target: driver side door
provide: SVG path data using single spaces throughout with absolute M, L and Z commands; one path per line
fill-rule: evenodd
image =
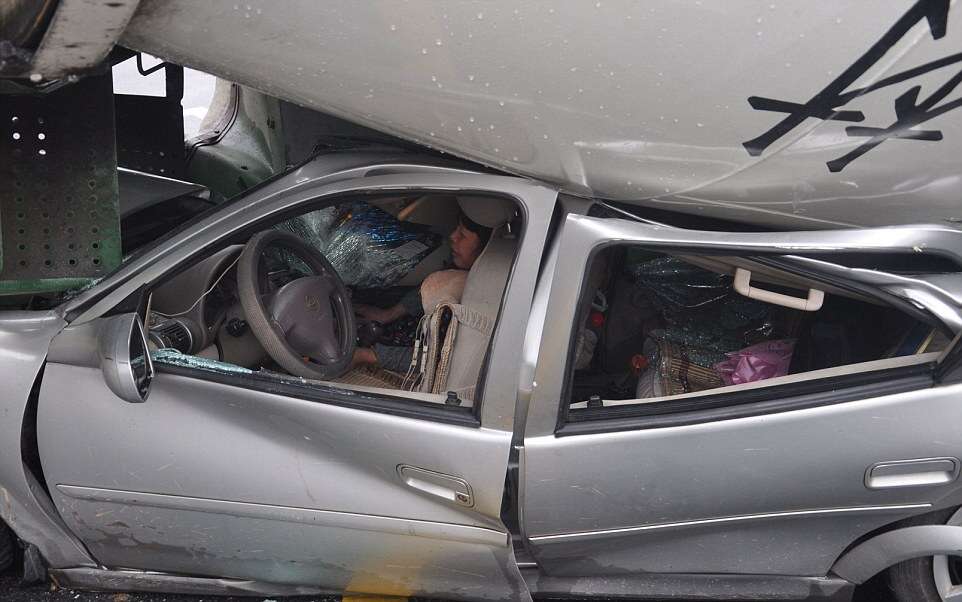
M 104 379 L 111 360 L 102 353 L 111 311 L 86 319 L 83 315 L 53 340 L 43 377 L 38 412 L 39 448 L 49 490 L 62 517 L 100 563 L 109 569 L 139 569 L 173 574 L 255 581 L 260 593 L 356 592 L 373 594 L 442 596 L 459 599 L 524 599 L 528 595 L 513 557 L 509 534 L 500 517 L 510 443 L 517 372 L 504 371 L 510 351 L 523 331 L 555 192 L 517 179 L 461 173 L 368 177 L 355 191 L 404 186 L 425 190 L 467 187 L 513 197 L 526 208 L 527 225 L 488 357 L 489 385 L 478 410 L 426 404 L 405 397 L 347 391 L 333 387 L 241 379 L 233 374 L 215 374 L 158 366 L 142 404 L 119 398 Z M 188 232 L 165 243 L 168 269 L 206 246 Z M 209 218 L 205 230 L 224 239 L 250 219 L 235 215 Z M 324 187 L 305 195 L 264 203 L 260 215 L 288 209 L 301 198 L 316 203 Z M 139 280 L 147 282 L 164 271 L 149 255 L 140 258 Z M 95 307 L 120 304 L 132 284 L 126 281 Z M 343 184 L 331 188 L 343 194 Z

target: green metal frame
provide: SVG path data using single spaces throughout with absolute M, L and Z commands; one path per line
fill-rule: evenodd
M 0 295 L 13 295 L 56 292 L 85 285 L 113 270 L 122 262 L 112 82 L 109 69 L 48 93 L 4 94 L 0 110 L 0 226 Z

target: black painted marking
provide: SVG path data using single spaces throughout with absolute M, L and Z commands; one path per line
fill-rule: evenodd
M 799 103 L 756 96 L 748 97 L 748 103 L 756 110 L 785 113 L 785 118 L 759 136 L 742 144 L 751 156 L 759 156 L 773 144 L 810 117 L 828 121 L 862 122 L 866 117 L 860 110 L 841 110 L 849 102 L 864 95 L 911 79 L 943 67 L 962 62 L 962 53 L 956 53 L 890 76 L 862 88 L 844 91 L 861 77 L 918 23 L 926 20 L 934 40 L 942 38 L 946 32 L 950 0 L 918 0 L 891 28 L 851 65 L 830 83 L 805 103 Z M 840 171 L 853 161 L 891 138 L 922 141 L 942 141 L 942 132 L 938 130 L 919 130 L 914 127 L 962 105 L 962 98 L 940 106 L 936 106 L 962 82 L 962 71 L 925 99 L 918 103 L 919 86 L 914 87 L 895 100 L 896 121 L 886 128 L 848 126 L 845 131 L 850 137 L 868 137 L 867 141 L 849 153 L 826 164 L 831 172 Z
M 847 127 L 845 132 L 850 136 L 860 136 L 869 137 L 869 140 L 845 155 L 827 163 L 830 172 L 839 172 L 852 161 L 876 147 L 887 139 L 894 138 L 925 141 L 941 141 L 943 137 L 941 130 L 916 130 L 916 126 L 962 105 L 962 97 L 938 107 L 934 106 L 951 92 L 962 82 L 962 70 L 950 80 L 922 102 L 917 102 L 921 86 L 915 86 L 897 98 L 895 102 L 896 121 L 887 128 Z

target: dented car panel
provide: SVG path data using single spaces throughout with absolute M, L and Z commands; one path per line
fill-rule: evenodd
M 55 312 L 3 312 L 0 317 L 0 379 L 4 384 L 4 395 L 0 397 L 0 413 L 5 418 L 0 422 L 2 449 L 0 465 L 0 516 L 22 539 L 35 545 L 48 562 L 63 566 L 97 566 L 95 562 L 65 524 L 53 506 L 40 481 L 42 475 L 34 472 L 37 467 L 25 454 L 36 455 L 35 445 L 21 445 L 21 441 L 31 441 L 29 433 L 34 433 L 37 407 L 36 387 L 41 375 L 50 341 L 67 323 Z

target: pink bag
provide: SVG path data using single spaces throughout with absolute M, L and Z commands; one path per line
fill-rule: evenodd
M 759 343 L 737 351 L 726 354 L 729 358 L 718 363 L 714 367 L 726 385 L 748 383 L 786 375 L 789 369 L 795 342 L 792 338 Z

